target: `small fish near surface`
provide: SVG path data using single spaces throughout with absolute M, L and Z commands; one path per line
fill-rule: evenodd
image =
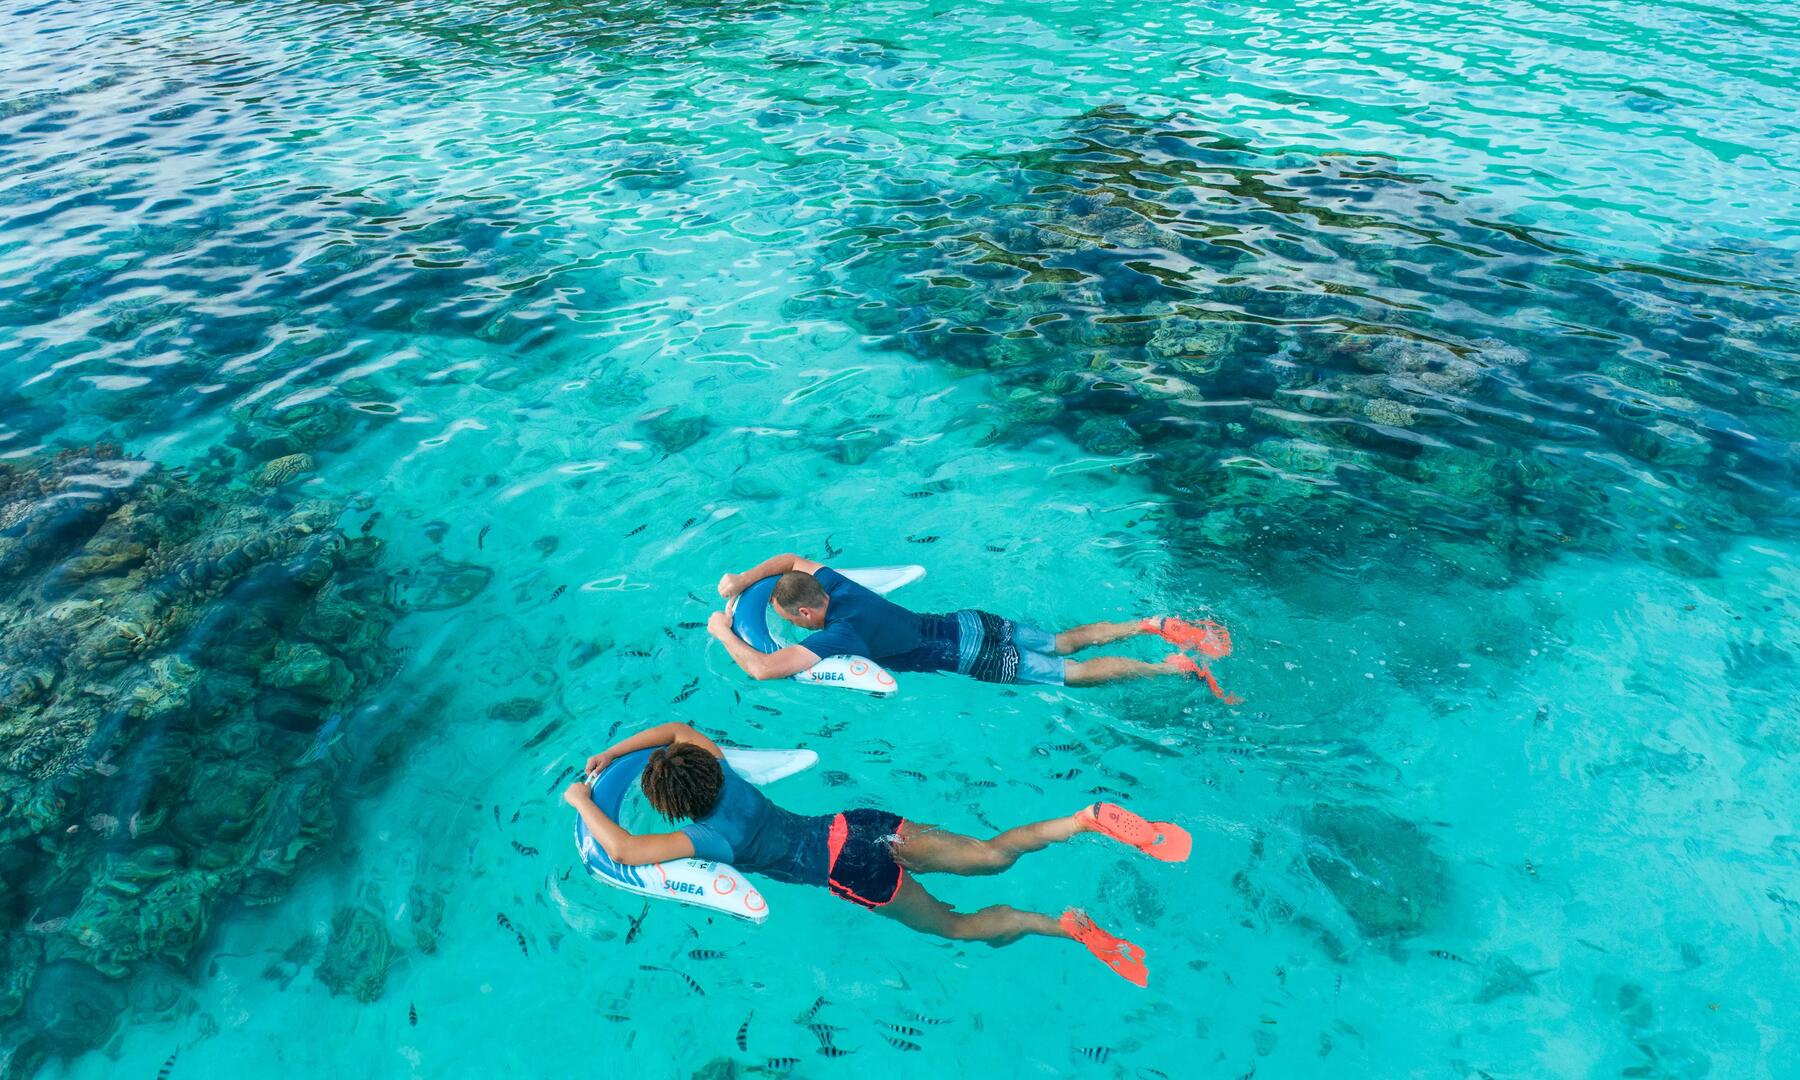
M 751 1021 L 755 1015 L 753 1010 L 741 1025 L 737 1032 L 736 1039 L 736 1044 L 739 1050 L 747 1053 L 747 1037 Z
M 696 693 L 700 684 L 700 678 L 695 678 L 690 683 L 686 684 L 678 694 L 671 700 L 671 704 L 679 704 L 685 701 Z
M 522 954 L 529 957 L 529 951 L 527 945 L 526 939 L 522 932 L 515 931 L 518 946 Z
M 1115 1051 L 1109 1047 L 1096 1045 L 1089 1047 L 1072 1047 L 1071 1053 L 1080 1058 L 1099 1064 L 1104 1064 L 1110 1059 Z
M 903 1009 L 902 1013 L 911 1023 L 932 1026 L 946 1025 L 954 1021 L 949 1018 L 938 1018 L 929 1016 L 910 1009 Z
M 478 550 L 483 550 L 485 538 L 489 533 L 491 529 L 491 525 L 484 525 L 478 532 L 477 540 Z
M 657 971 L 676 975 L 684 981 L 692 992 L 699 996 L 706 996 L 703 988 L 693 979 L 684 973 L 672 968 L 648 964 L 639 964 L 639 969 L 643 971 Z
M 410 1026 L 416 1027 L 418 1024 L 418 1014 L 416 1008 L 416 1004 L 409 1003 L 409 1020 Z
M 557 586 L 550 595 L 548 602 L 553 602 L 566 592 L 567 587 L 565 583 Z
M 752 708 L 758 711 L 771 715 L 778 716 L 783 715 L 779 709 L 763 704 L 753 704 Z
M 800 1064 L 800 1059 L 795 1057 L 778 1057 L 769 1059 L 759 1066 L 753 1067 L 751 1071 L 756 1071 L 774 1075 L 784 1075 L 793 1071 Z
M 689 958 L 700 961 L 707 961 L 724 958 L 727 954 L 719 950 L 704 949 L 692 949 L 688 953 Z
M 936 535 L 930 535 L 921 537 L 909 535 L 905 537 L 907 542 L 917 544 L 934 544 L 940 540 L 942 536 Z
M 515 929 L 513 925 L 503 911 L 496 914 L 496 923 L 498 927 L 509 932 Z
M 1429 951 L 1429 955 L 1437 959 L 1466 965 L 1470 963 L 1468 960 L 1454 953 L 1440 949 L 1433 949 Z
M 828 999 L 820 995 L 811 1006 L 800 1015 L 796 1017 L 796 1022 L 802 1025 L 810 1024 L 822 1008 L 829 1004 Z
M 650 905 L 646 903 L 642 912 L 637 918 L 629 918 L 629 928 L 625 940 L 626 945 L 632 944 L 641 933 L 643 924 L 650 911 Z
M 179 1048 L 171 1053 L 162 1065 L 157 1074 L 157 1080 L 169 1080 L 172 1074 L 174 1066 L 179 1054 Z
M 914 1052 L 919 1051 L 923 1048 L 918 1043 L 888 1035 L 884 1033 L 882 1037 L 888 1044 L 903 1052 Z
M 833 547 L 829 536 L 825 539 L 824 546 L 825 555 L 827 559 L 834 559 L 843 553 L 842 549 Z
M 562 784 L 564 780 L 574 772 L 575 765 L 568 765 L 561 772 L 546 790 L 546 793 L 554 792 L 557 787 Z
M 524 845 L 514 839 L 511 844 L 515 851 L 526 857 L 534 857 L 540 853 L 535 847 Z
M 834 1059 L 857 1052 L 855 1049 L 844 1049 L 833 1046 L 822 1046 L 816 1051 L 819 1055 Z
M 294 761 L 295 768 L 322 760 L 333 746 L 343 738 L 341 730 L 343 718 L 341 713 L 335 713 L 317 730 L 311 746 Z
M 626 538 L 634 537 L 644 532 L 647 528 L 647 522 L 632 529 L 623 535 Z

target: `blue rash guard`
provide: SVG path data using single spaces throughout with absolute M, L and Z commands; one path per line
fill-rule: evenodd
M 828 880 L 830 859 L 828 841 L 832 816 L 800 816 L 776 806 L 754 785 L 742 779 L 722 760 L 724 780 L 717 804 L 709 814 L 679 828 L 693 843 L 696 858 L 731 864 L 741 871 L 758 873 L 792 884 L 825 885 Z
M 827 594 L 826 625 L 803 641 L 803 646 L 822 659 L 839 655 L 864 656 L 897 672 L 956 672 L 989 682 L 1063 685 L 1068 664 L 1056 651 L 1056 634 L 973 609 L 942 615 L 918 614 L 891 602 L 828 567 L 821 567 L 814 575 Z
M 921 645 L 921 617 L 827 567 L 821 567 L 814 575 L 827 594 L 826 625 L 808 637 L 802 644 L 821 659 L 838 655 L 862 656 L 879 661 L 913 652 Z

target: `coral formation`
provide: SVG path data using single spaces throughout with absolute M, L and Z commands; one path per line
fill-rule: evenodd
M 1159 120 L 1108 107 L 1070 121 L 1063 138 L 1006 158 L 983 157 L 952 179 L 888 177 L 881 195 L 850 211 L 830 269 L 784 309 L 793 318 L 836 319 L 893 348 L 962 372 L 988 372 L 996 401 L 994 440 L 1028 440 L 1054 427 L 1089 455 L 1132 456 L 1175 511 L 1162 523 L 1177 551 L 1252 564 L 1270 581 L 1308 581 L 1291 563 L 1340 564 L 1375 558 L 1495 586 L 1567 553 L 1628 547 L 1685 573 L 1708 574 L 1711 544 L 1657 540 L 1662 530 L 1748 532 L 1792 522 L 1797 500 L 1777 493 L 1792 474 L 1792 394 L 1774 391 L 1792 360 L 1796 336 L 1766 296 L 1686 277 L 1573 265 L 1528 229 L 1482 220 L 1448 192 L 1377 157 L 1269 155 L 1178 115 Z M 1616 478 L 1621 462 L 1658 482 L 1659 505 L 1622 505 Z M 1274 438 L 1311 448 L 1297 463 L 1273 461 Z M 1699 314 L 1682 294 L 1711 285 Z
M 126 1010 L 127 975 L 185 964 L 221 901 L 269 902 L 336 825 L 333 758 L 305 753 L 323 723 L 389 672 L 384 638 L 394 618 L 376 567 L 381 541 L 338 531 L 339 507 L 270 490 L 312 466 L 304 456 L 271 462 L 231 485 L 198 483 L 106 447 L 0 463 L 0 863 L 4 870 L 0 1030 L 27 1073 L 46 1056 L 75 1054 L 103 1042 Z M 378 992 L 379 983 L 345 947 L 338 965 L 353 993 Z

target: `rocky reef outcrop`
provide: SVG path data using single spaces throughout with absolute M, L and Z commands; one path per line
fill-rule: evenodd
M 1486 218 L 1450 187 L 1371 155 L 1268 152 L 1178 115 L 1156 119 L 1113 107 L 1072 119 L 1059 137 L 1015 154 L 971 159 L 962 173 L 883 177 L 847 217 L 812 290 L 788 302 L 793 317 L 838 319 L 894 349 L 989 380 L 996 402 L 983 416 L 996 443 L 1061 431 L 1084 453 L 1118 459 L 1117 472 L 1141 472 L 1170 502 L 1163 528 L 1174 547 L 1211 560 L 1222 552 L 1274 580 L 1301 580 L 1296 565 L 1418 564 L 1437 574 L 1496 586 L 1571 552 L 1628 550 L 1687 574 L 1710 574 L 1714 537 L 1793 527 L 1800 501 L 1787 494 L 1799 469 L 1792 390 L 1782 390 L 1795 358 L 1776 294 L 1696 270 L 1583 258 L 1528 228 Z
M 390 669 L 384 640 L 395 616 L 378 569 L 379 539 L 346 535 L 336 526 L 343 507 L 296 491 L 311 460 L 253 464 L 232 482 L 191 482 L 183 475 L 104 447 L 0 463 L 0 957 L 0 1039 L 26 1074 L 47 1056 L 75 1054 L 102 1044 L 127 1010 L 133 972 L 180 970 L 223 903 L 265 904 L 284 895 L 290 876 L 336 827 L 334 792 L 345 755 L 332 751 L 345 710 Z M 358 975 L 350 980 L 361 994 L 379 982 Z

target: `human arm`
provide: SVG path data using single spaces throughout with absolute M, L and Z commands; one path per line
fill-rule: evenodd
M 681 831 L 640 835 L 631 833 L 614 822 L 593 802 L 590 785 L 579 781 L 570 785 L 564 792 L 564 800 L 575 809 L 596 841 L 613 861 L 621 865 L 638 866 L 695 856 L 693 841 Z
M 592 776 L 603 770 L 611 762 L 634 751 L 685 742 L 696 744 L 716 758 L 723 758 L 723 752 L 711 739 L 685 723 L 671 722 L 646 729 L 619 741 L 601 752 L 588 757 L 584 774 Z
M 729 616 L 722 612 L 715 612 L 708 620 L 708 631 L 723 644 L 735 662 L 748 674 L 759 681 L 786 678 L 807 670 L 819 662 L 819 655 L 802 645 L 790 645 L 772 653 L 763 653 L 744 642 L 733 630 Z
M 815 573 L 823 565 L 792 553 L 784 553 L 772 557 L 740 574 L 725 573 L 718 584 L 719 596 L 729 599 L 763 578 L 783 574 L 796 569 L 806 573 Z

